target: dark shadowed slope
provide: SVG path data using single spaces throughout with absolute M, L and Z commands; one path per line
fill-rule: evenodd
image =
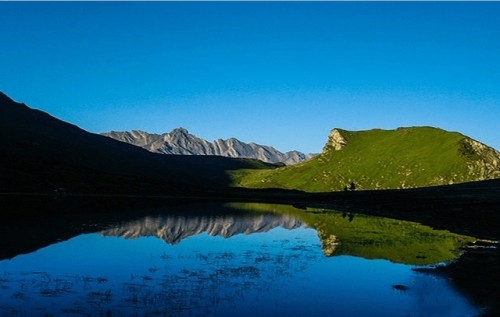
M 220 187 L 229 185 L 229 180 L 226 174 L 226 170 L 245 168 L 268 168 L 274 166 L 254 160 L 235 159 L 206 156 L 202 157 L 153 154 L 143 149 L 99 135 L 87 132 L 75 126 L 57 119 L 44 112 L 32 109 L 23 104 L 15 102 L 0 92 L 0 132 L 3 137 L 0 147 L 0 153 L 3 163 L 0 167 L 2 177 L 0 181 L 0 192 L 49 192 L 60 187 L 73 191 L 88 193 L 104 192 L 121 193 L 162 193 L 166 190 L 199 187 Z

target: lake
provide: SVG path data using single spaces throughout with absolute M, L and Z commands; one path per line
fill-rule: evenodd
M 315 316 L 473 316 L 482 312 L 455 290 L 447 279 L 419 272 L 414 269 L 449 261 L 456 257 L 458 248 L 471 239 L 407 222 L 318 209 L 299 210 L 291 206 L 235 203 L 231 204 L 196 204 L 159 208 L 154 211 L 135 213 L 133 217 L 114 222 L 108 217 L 105 223 L 81 224 L 96 229 L 49 245 L 32 252 L 0 261 L 0 315 L 13 316 Z

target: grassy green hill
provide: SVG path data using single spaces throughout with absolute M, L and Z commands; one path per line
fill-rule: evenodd
M 270 170 L 241 170 L 232 172 L 233 185 L 256 188 L 277 187 L 317 192 L 341 190 L 352 181 L 356 184 L 358 189 L 406 188 L 459 183 L 463 182 L 496 178 L 500 178 L 500 153 L 487 146 L 456 132 L 450 132 L 430 127 L 411 127 L 392 130 L 382 130 L 378 129 L 354 132 L 337 129 L 332 130 L 321 154 L 301 164 Z

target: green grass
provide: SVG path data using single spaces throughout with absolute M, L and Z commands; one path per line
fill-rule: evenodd
M 372 259 L 386 259 L 393 262 L 417 265 L 426 265 L 450 261 L 456 258 L 458 254 L 458 249 L 467 243 L 475 240 L 474 238 L 456 234 L 443 230 L 435 230 L 430 227 L 411 222 L 357 214 L 350 222 L 348 216 L 344 217 L 343 213 L 331 210 L 322 210 L 310 208 L 306 211 L 301 210 L 285 205 L 253 204 L 235 203 L 229 205 L 233 208 L 238 209 L 276 213 L 289 215 L 300 220 L 308 226 L 316 230 L 322 246 L 323 252 L 326 256 L 349 255 Z
M 482 157 L 464 141 L 466 137 L 461 134 L 430 127 L 416 127 L 412 128 L 400 128 L 396 130 L 371 130 L 354 132 L 339 130 L 348 144 L 337 152 L 328 143 L 323 150 L 323 153 L 303 163 L 272 170 L 242 170 L 231 173 L 234 186 L 258 188 L 273 187 L 304 190 L 313 192 L 341 190 L 352 181 L 361 189 L 407 188 L 458 183 L 496 177 L 500 176 L 500 166 L 494 173 L 486 174 L 481 168 Z

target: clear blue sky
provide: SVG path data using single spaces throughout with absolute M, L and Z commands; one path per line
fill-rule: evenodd
M 392 129 L 402 126 L 429 125 L 463 133 L 500 150 L 500 2 L 144 2 L 0 2 L 0 90 L 15 99 L 93 132 L 121 131 L 136 129 L 162 134 L 180 126 L 207 140 L 235 137 L 243 141 L 275 146 L 280 151 L 296 150 L 307 152 L 320 152 L 330 130 L 335 127 L 351 130 L 362 130 L 374 128 Z

